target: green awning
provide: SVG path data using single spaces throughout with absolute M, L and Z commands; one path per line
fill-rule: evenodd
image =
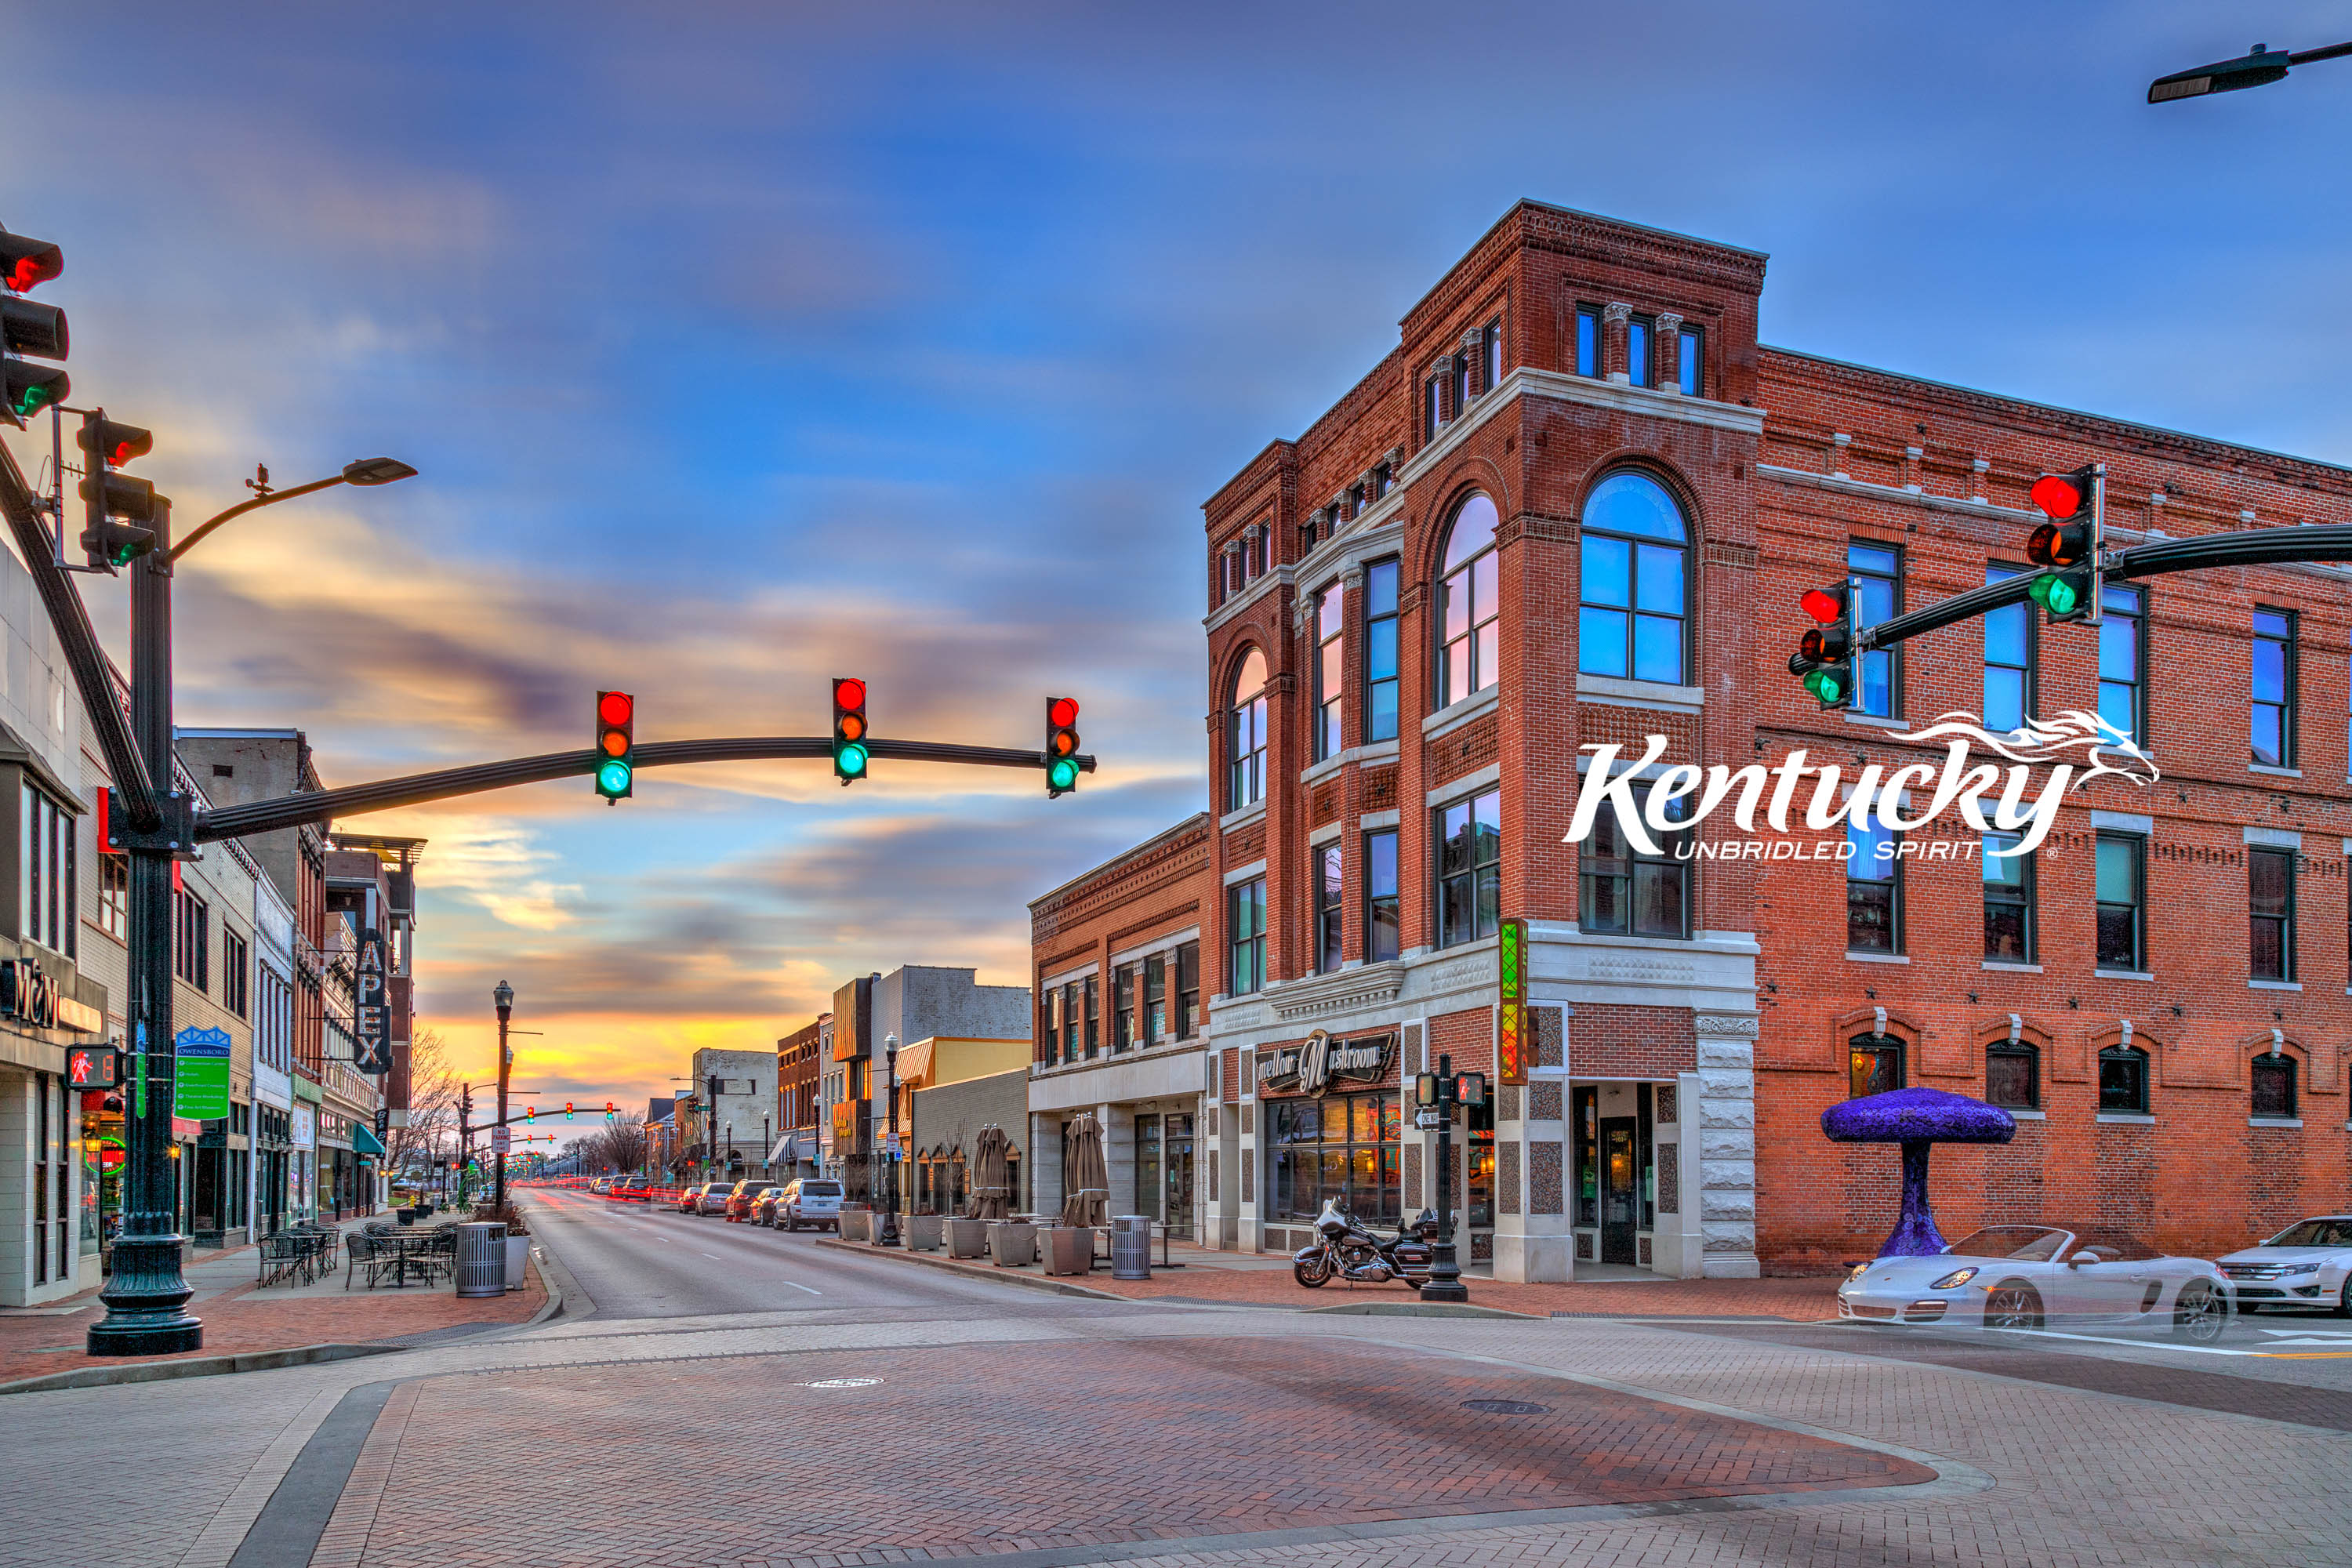
M 352 1146 L 354 1152 L 362 1155 L 381 1156 L 386 1153 L 385 1146 L 377 1139 L 369 1127 L 354 1122 L 352 1127 Z

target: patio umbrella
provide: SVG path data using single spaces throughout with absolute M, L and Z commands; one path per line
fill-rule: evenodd
M 973 1187 L 967 1207 L 967 1217 L 1001 1222 L 1008 1216 L 1006 1136 L 1000 1126 L 992 1123 L 982 1126 L 976 1138 Z
M 1099 1122 L 1092 1113 L 1082 1113 L 1072 1124 L 1065 1173 L 1066 1196 L 1061 1214 L 1066 1226 L 1098 1226 L 1108 1224 L 1108 1173 Z

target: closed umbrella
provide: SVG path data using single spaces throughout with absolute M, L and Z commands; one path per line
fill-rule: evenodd
M 991 1122 L 981 1129 L 975 1142 L 974 1184 L 967 1207 L 967 1217 L 992 1221 L 1005 1220 L 1010 1213 L 1007 1191 L 1007 1138 L 1001 1127 Z
M 1108 1224 L 1108 1194 L 1107 1163 L 1103 1147 L 1100 1124 L 1093 1113 L 1083 1113 L 1073 1121 L 1066 1166 L 1066 1200 L 1062 1213 L 1064 1225 L 1097 1227 Z

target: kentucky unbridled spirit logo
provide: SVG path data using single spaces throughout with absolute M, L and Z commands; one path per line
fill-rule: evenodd
M 1984 851 L 1991 858 L 2030 853 L 2045 839 L 2067 795 L 2102 775 L 2116 775 L 2142 787 L 2161 776 L 2151 757 L 2098 714 L 2072 709 L 2008 732 L 1989 731 L 1974 713 L 1948 712 L 1919 731 L 1889 733 L 1890 742 L 1949 742 L 1941 764 L 1913 763 L 1885 773 L 1876 763 L 1863 766 L 1848 785 L 1840 765 L 1811 766 L 1805 750 L 1791 751 L 1776 767 L 1674 764 L 1651 774 L 1670 743 L 1664 735 L 1649 734 L 1640 759 L 1620 768 L 1618 743 L 1584 745 L 1592 755 L 1564 842 L 1582 843 L 1591 835 L 1604 803 L 1612 806 L 1621 831 L 1639 853 L 1660 854 L 1658 836 L 1683 833 L 1705 820 L 1736 793 L 1731 820 L 1753 836 L 1759 803 L 1769 831 L 1788 836 L 1791 805 L 1809 776 L 1813 783 L 1801 827 L 1817 833 L 1874 822 L 1892 835 L 1916 832 L 1955 807 L 1976 834 L 2018 835 L 2015 844 Z M 1786 854 L 1759 839 L 1739 856 L 1751 858 L 1813 858 Z M 2008 768 L 1970 761 L 1971 751 L 1989 751 L 2010 761 Z M 1925 796 L 1918 811 L 1906 811 L 1903 797 L 1916 791 Z M 2036 768 L 2048 770 L 2038 793 L 2032 787 Z M 1987 795 L 1999 791 L 1988 812 Z

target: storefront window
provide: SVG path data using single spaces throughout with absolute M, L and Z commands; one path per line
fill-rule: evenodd
M 1495 1134 L 1491 1130 L 1468 1132 L 1466 1226 L 1475 1228 L 1491 1228 L 1495 1223 L 1495 1192 L 1496 1164 Z
M 1574 1089 L 1573 1134 L 1575 1139 L 1577 1180 L 1576 1219 L 1579 1225 L 1596 1226 L 1599 1222 L 1598 1089 L 1591 1086 Z
M 1276 1100 L 1265 1102 L 1271 1170 L 1270 1218 L 1313 1221 L 1328 1199 L 1360 1221 L 1396 1224 L 1400 1216 L 1399 1143 L 1399 1100 L 1392 1091 L 1313 1099 Z

